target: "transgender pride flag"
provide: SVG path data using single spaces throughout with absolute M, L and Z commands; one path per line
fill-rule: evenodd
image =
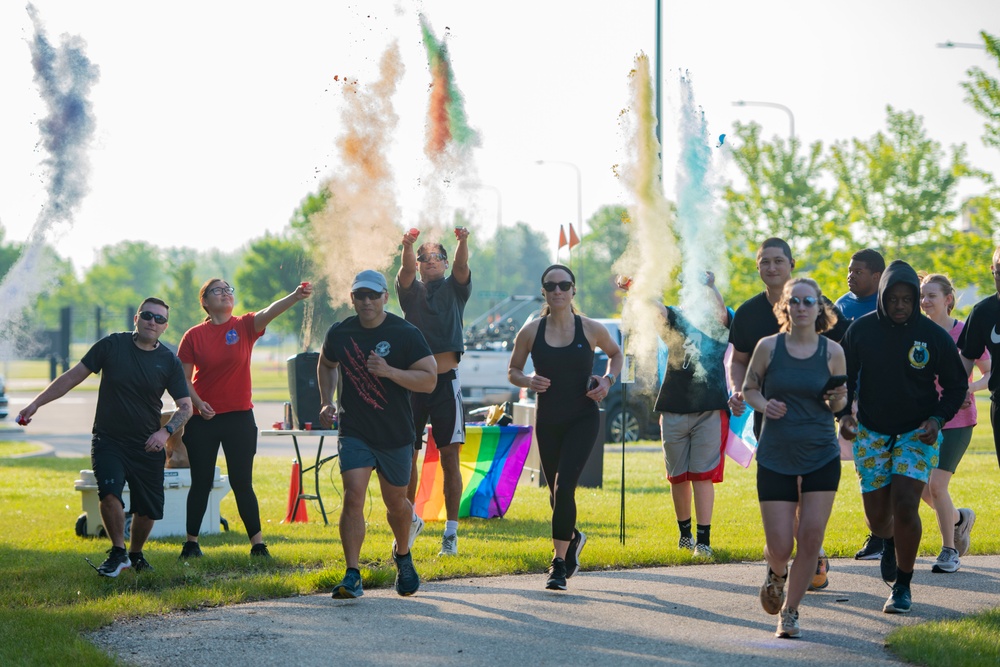
M 464 489 L 459 510 L 459 517 L 495 518 L 504 516 L 512 501 L 531 443 L 532 426 L 491 426 L 467 425 L 466 430 L 466 441 L 461 450 L 460 465 Z M 440 456 L 430 428 L 424 451 L 424 461 L 421 469 L 419 486 L 414 505 L 416 513 L 426 521 L 446 520 L 443 487 L 443 472 L 439 464 Z

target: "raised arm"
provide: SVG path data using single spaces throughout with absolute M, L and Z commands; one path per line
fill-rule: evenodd
M 296 303 L 310 297 L 312 293 L 312 288 L 311 284 L 307 282 L 303 282 L 291 293 L 281 299 L 274 302 L 262 310 L 257 312 L 254 317 L 254 326 L 257 333 L 264 331 L 269 323 Z
M 61 397 L 77 386 L 93 372 L 81 362 L 55 379 L 24 408 L 19 413 L 19 422 L 23 424 L 27 423 L 40 407 Z
M 452 275 L 460 284 L 464 285 L 468 283 L 471 276 L 471 272 L 468 261 L 469 257 L 468 242 L 467 240 L 470 233 L 468 229 L 464 227 L 456 227 L 455 232 L 458 243 L 451 266 L 452 270 Z
M 404 234 L 402 241 L 401 261 L 401 265 L 397 275 L 397 280 L 401 289 L 409 289 L 416 277 L 417 265 L 415 252 L 413 247 L 418 235 L 412 234 L 416 229 L 412 229 Z

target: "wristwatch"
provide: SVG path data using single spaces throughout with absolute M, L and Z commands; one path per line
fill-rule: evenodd
M 610 386 L 614 386 L 615 382 L 616 383 L 617 379 L 615 375 L 610 373 L 603 376 L 608 379 L 609 379 L 610 383 L 609 387 Z
M 165 431 L 166 430 L 169 435 L 173 435 L 174 431 L 174 428 L 168 424 L 167 424 L 163 427 Z

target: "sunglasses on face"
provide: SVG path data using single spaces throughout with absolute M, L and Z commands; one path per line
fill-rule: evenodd
M 370 291 L 356 291 L 352 292 L 352 296 L 355 301 L 368 301 L 373 302 L 381 299 L 383 293 L 381 293 Z
M 230 286 L 225 287 L 215 287 L 208 290 L 211 294 L 218 296 L 225 294 L 229 294 L 230 295 L 234 294 L 234 288 Z
M 431 261 L 442 261 L 446 260 L 445 254 L 434 252 L 432 253 L 425 253 L 418 256 L 417 259 L 418 262 L 425 263 Z
M 808 307 L 811 307 L 817 304 L 817 298 L 812 296 L 807 296 L 802 298 L 795 296 L 789 298 L 789 304 L 793 306 L 804 305 Z
M 168 320 L 167 317 L 147 311 L 140 311 L 139 316 L 142 320 L 149 321 L 151 320 L 160 325 L 166 324 Z
M 574 284 L 572 281 L 563 281 L 553 282 L 544 282 L 542 285 L 545 291 L 552 292 L 558 287 L 563 292 L 569 292 L 573 288 Z

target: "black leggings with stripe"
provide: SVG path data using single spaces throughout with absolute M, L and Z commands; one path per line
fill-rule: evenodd
M 573 536 L 577 515 L 575 492 L 579 479 L 596 441 L 600 424 L 600 414 L 595 411 L 568 422 L 549 424 L 540 419 L 535 426 L 541 465 L 550 493 L 550 503 L 552 507 L 552 539 L 569 541 Z

